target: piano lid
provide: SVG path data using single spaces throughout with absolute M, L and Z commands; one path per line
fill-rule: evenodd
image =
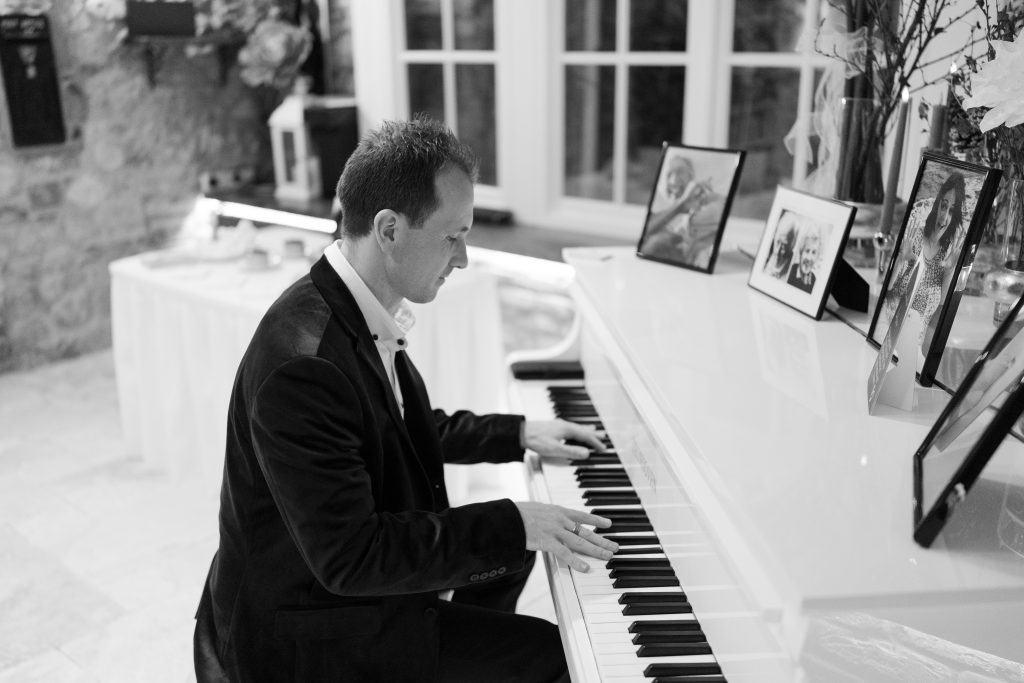
M 885 409 L 868 416 L 864 387 L 877 351 L 854 329 L 828 312 L 818 323 L 747 286 L 750 260 L 724 253 L 715 274 L 708 275 L 637 258 L 628 247 L 566 249 L 565 260 L 576 269 L 576 293 L 585 316 L 612 338 L 671 429 L 658 435 L 674 458 L 690 458 L 702 474 L 700 483 L 679 476 L 683 488 L 707 487 L 766 573 L 786 605 L 821 610 L 1024 600 L 1024 544 L 1013 541 L 1013 519 L 1024 507 L 1024 444 L 1006 442 L 992 459 L 960 515 L 930 550 L 921 548 L 912 539 L 912 457 L 948 396 L 939 390 L 917 387 L 914 412 Z

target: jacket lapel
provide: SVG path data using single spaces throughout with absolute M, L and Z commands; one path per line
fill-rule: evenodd
M 387 404 L 387 408 L 404 447 L 408 452 L 417 453 L 376 347 L 361 311 L 351 293 L 325 257 L 321 257 L 311 268 L 310 277 L 342 328 L 353 338 L 355 351 L 360 359 L 376 378 L 381 392 Z

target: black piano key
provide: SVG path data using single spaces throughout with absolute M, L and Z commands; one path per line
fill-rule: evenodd
M 632 568 L 617 568 L 609 570 L 609 576 L 612 578 L 644 578 L 667 577 L 676 577 L 671 567 L 641 567 Z
M 622 535 L 610 537 L 608 540 L 613 540 L 621 546 L 652 545 L 656 545 L 660 547 L 660 542 L 657 536 L 653 534 L 647 535 Z M 598 533 L 603 530 L 597 529 Z
M 669 676 L 689 676 L 721 674 L 721 669 L 717 664 L 711 663 L 658 663 L 648 665 L 643 672 L 645 676 L 651 678 Z
M 677 577 L 660 577 L 658 578 L 650 577 L 648 578 L 618 578 L 613 580 L 612 586 L 616 589 L 672 587 L 680 585 Z
M 592 464 L 621 464 L 621 461 L 617 455 L 613 453 L 607 453 L 593 452 L 586 458 L 585 462 Z M 579 446 L 584 444 L 575 444 Z
M 685 593 L 681 591 L 675 591 L 671 592 L 654 592 L 632 593 L 624 593 L 618 597 L 618 604 L 637 604 L 655 602 L 671 602 L 671 601 L 683 603 L 687 602 Z
M 705 634 L 701 631 L 667 631 L 658 633 L 635 634 L 632 639 L 632 643 L 638 645 L 661 643 L 692 642 L 707 642 Z
M 667 558 L 617 558 L 613 557 L 605 565 L 607 569 L 646 567 L 651 567 L 670 568 L 670 563 Z
M 671 614 L 687 614 L 692 613 L 692 607 L 689 603 L 667 602 L 661 603 L 650 603 L 624 606 L 621 612 L 624 616 L 658 615 Z
M 589 489 L 608 489 L 613 488 L 617 489 L 631 486 L 630 480 L 613 480 L 589 479 L 580 483 L 584 485 Z
M 588 507 L 599 505 L 613 505 L 617 504 L 624 505 L 636 505 L 640 503 L 639 497 L 621 497 L 602 495 L 599 494 L 585 497 L 585 501 Z
M 596 469 L 589 471 L 576 473 L 574 478 L 579 482 L 584 482 L 594 478 L 603 479 L 612 479 L 625 480 L 628 482 L 629 478 L 627 474 L 621 471 L 609 469 Z
M 613 521 L 613 525 L 602 530 L 605 533 L 619 533 L 634 532 L 653 531 L 653 526 L 648 522 L 625 522 Z
M 676 620 L 648 621 L 642 620 L 634 621 L 628 628 L 628 632 L 633 633 L 653 633 L 677 630 L 684 631 L 693 631 L 700 630 L 702 626 L 695 620 L 691 619 L 689 620 Z
M 642 512 L 638 514 L 630 510 L 625 510 L 621 512 L 615 512 L 611 510 L 601 513 L 590 510 L 591 513 L 604 517 L 616 523 L 645 523 L 650 524 L 650 520 Z M 606 510 L 603 507 L 598 509 Z
M 705 643 L 676 643 L 672 644 L 651 644 L 641 645 L 637 650 L 637 656 L 642 657 L 677 656 L 706 655 L 712 654 L 712 650 L 709 644 Z
M 658 546 L 647 547 L 639 546 L 626 547 L 620 544 L 620 548 L 614 554 L 615 557 L 631 555 L 650 554 L 656 554 L 665 552 Z
M 649 683 L 727 683 L 727 679 L 721 675 L 696 675 L 694 676 L 659 676 L 652 679 Z
M 618 518 L 637 518 L 649 520 L 647 513 L 641 508 L 632 508 L 610 507 L 606 508 L 600 507 L 596 507 L 589 510 L 592 514 L 604 516 L 614 516 Z
M 632 488 L 627 490 L 607 492 L 601 492 L 600 495 L 606 497 L 621 498 L 634 497 L 638 494 Z M 584 498 L 592 492 L 585 490 L 583 494 Z

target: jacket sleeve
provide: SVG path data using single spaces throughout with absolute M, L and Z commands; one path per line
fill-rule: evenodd
M 251 433 L 256 456 L 289 535 L 312 573 L 326 589 L 340 595 L 388 595 L 442 590 L 467 585 L 493 570 L 501 574 L 522 569 L 525 555 L 525 533 L 518 509 L 511 501 L 502 500 L 450 508 L 442 513 L 414 510 L 393 513 L 378 512 L 363 453 L 365 431 L 371 423 L 366 417 L 357 387 L 333 364 L 313 356 L 290 360 L 270 373 L 256 390 L 250 407 Z
M 441 410 L 433 410 L 434 416 L 440 436 L 445 462 L 454 464 L 491 463 L 503 463 L 523 460 L 524 452 L 520 442 L 524 416 L 499 414 L 476 415 L 468 411 L 457 411 L 450 415 Z

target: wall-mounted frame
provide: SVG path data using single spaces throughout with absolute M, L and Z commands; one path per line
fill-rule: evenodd
M 47 15 L 32 15 L 12 14 L 0 16 L 0 67 L 2 71 L 13 146 L 20 147 L 59 144 L 66 142 L 66 132 L 60 94 L 59 83 Z

